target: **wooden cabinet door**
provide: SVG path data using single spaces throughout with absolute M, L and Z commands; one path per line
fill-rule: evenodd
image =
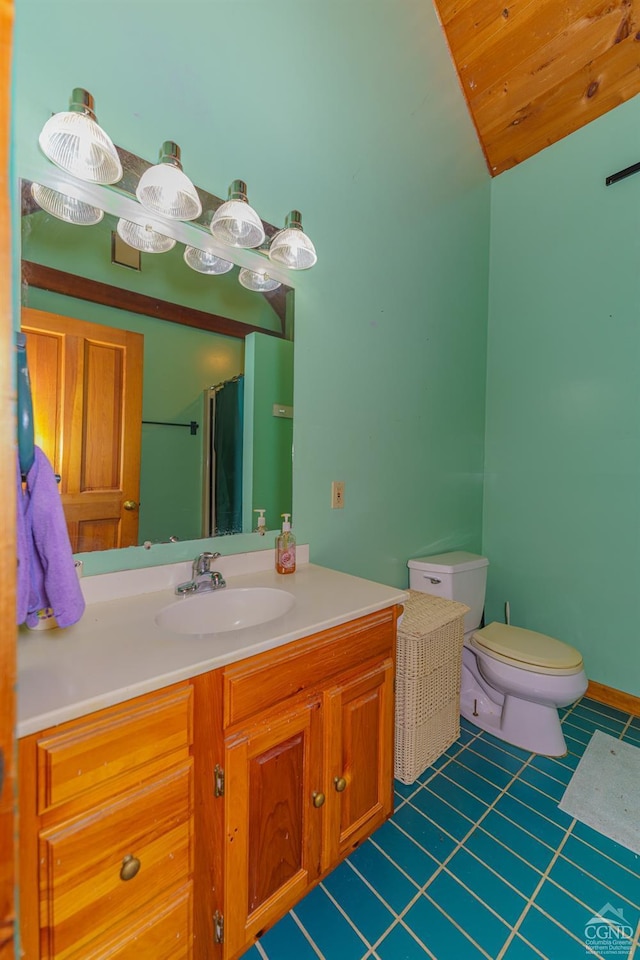
M 322 800 L 322 738 L 320 702 L 302 703 L 248 727 L 245 731 L 228 738 L 225 748 L 225 865 L 224 956 L 231 959 L 295 904 L 321 869 L 321 840 L 325 810 Z
M 363 673 L 353 674 L 339 682 L 327 692 L 325 702 L 326 713 L 327 789 L 327 832 L 323 856 L 323 869 L 335 864 L 375 828 L 383 823 L 393 812 L 393 680 L 394 676 L 393 661 L 387 659 Z
M 81 552 L 137 545 L 142 406 L 143 338 L 140 334 L 23 307 L 22 328 L 27 337 L 27 358 L 32 391 L 35 439 L 61 477 L 60 491 L 73 552 Z

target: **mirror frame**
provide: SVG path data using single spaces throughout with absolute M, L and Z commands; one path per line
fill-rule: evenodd
M 279 228 L 264 220 L 265 240 L 261 248 L 253 249 L 228 246 L 215 239 L 209 229 L 213 214 L 224 200 L 196 186 L 196 190 L 202 202 L 203 214 L 195 221 L 169 220 L 146 211 L 136 199 L 135 190 L 141 175 L 153 164 L 115 145 L 125 172 L 120 182 L 113 185 L 102 185 L 79 180 L 53 164 L 38 150 L 31 151 L 20 161 L 21 167 L 19 175 L 24 183 L 33 181 L 98 207 L 106 213 L 129 220 L 143 226 L 148 225 L 184 244 L 208 250 L 238 266 L 256 270 L 267 270 L 270 276 L 294 290 L 300 280 L 300 271 L 290 270 L 268 258 L 268 247 L 270 240 Z

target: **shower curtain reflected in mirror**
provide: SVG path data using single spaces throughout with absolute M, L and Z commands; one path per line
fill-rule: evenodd
M 205 396 L 206 407 L 205 426 L 206 432 L 204 536 L 242 533 L 243 441 L 244 401 L 244 375 L 232 379 L 207 390 Z

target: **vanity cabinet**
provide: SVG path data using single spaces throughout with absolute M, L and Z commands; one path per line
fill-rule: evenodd
M 189 960 L 192 956 L 193 883 L 192 878 L 193 832 L 192 688 L 186 682 L 22 739 L 19 743 L 20 800 L 20 927 L 25 960 L 108 960 L 129 960 L 146 956 L 159 960 Z
M 392 813 L 394 665 L 396 620 L 401 608 L 390 607 L 19 740 L 20 824 L 20 925 L 24 960 L 234 960 Z
M 391 607 L 231 665 L 193 680 L 195 696 L 196 830 L 199 840 L 196 853 L 195 957 L 231 960 L 239 956 L 270 926 L 299 901 L 303 895 L 393 812 L 393 714 L 394 648 L 398 608 Z

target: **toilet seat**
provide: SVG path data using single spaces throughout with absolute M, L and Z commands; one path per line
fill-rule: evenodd
M 541 674 L 556 675 L 568 675 L 578 673 L 583 667 L 583 660 L 579 651 L 567 644 L 554 638 L 533 631 L 496 622 L 492 622 L 484 628 L 473 633 L 470 645 L 478 650 L 495 659 L 518 668 Z

